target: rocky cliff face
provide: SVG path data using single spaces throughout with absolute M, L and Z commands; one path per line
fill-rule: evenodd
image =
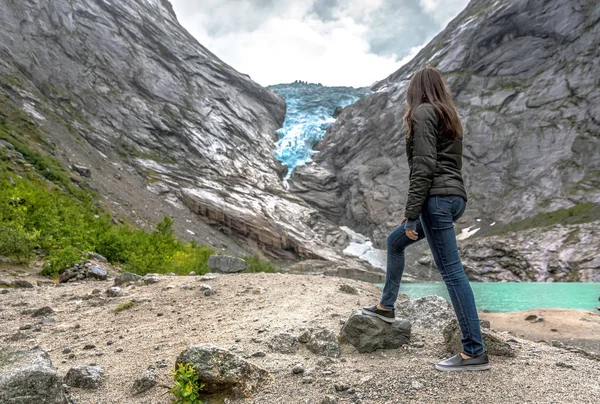
M 252 250 L 281 258 L 307 258 L 343 260 L 331 246 L 345 246 L 346 238 L 340 230 L 297 196 L 283 190 L 281 177 L 285 170 L 273 156 L 276 132 L 284 122 L 285 104 L 282 99 L 225 64 L 188 34 L 179 24 L 167 0 L 70 0 L 17 2 L 2 0 L 0 4 L 0 92 L 2 103 L 26 112 L 27 117 L 43 127 L 44 135 L 39 147 L 73 166 L 86 166 L 87 183 L 106 199 L 106 205 L 118 215 L 125 216 L 143 226 L 167 214 L 175 218 L 179 233 L 211 245 L 236 252 Z M 3 107 L 0 116 L 10 110 Z M 39 140 L 27 139 L 31 144 Z
M 543 213 L 592 205 L 597 220 L 600 215 L 600 43 L 600 8 L 594 0 L 568 1 L 507 1 L 473 0 L 465 10 L 409 63 L 386 79 L 374 85 L 374 94 L 345 109 L 319 145 L 320 153 L 315 156 L 316 164 L 298 170 L 292 180 L 293 190 L 314 206 L 318 206 L 332 220 L 374 237 L 381 246 L 389 231 L 402 220 L 408 185 L 408 171 L 404 149 L 404 131 L 401 120 L 404 110 L 405 91 L 412 73 L 425 64 L 433 65 L 443 72 L 455 97 L 465 130 L 465 177 L 470 199 L 469 208 L 460 225 L 475 224 L 482 234 L 488 233 L 491 224 L 501 225 Z

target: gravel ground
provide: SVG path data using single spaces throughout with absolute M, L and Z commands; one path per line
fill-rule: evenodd
M 213 280 L 200 281 L 198 277 L 177 277 L 161 276 L 158 284 L 124 287 L 125 296 L 108 299 L 104 292 L 113 281 L 95 281 L 13 290 L 0 296 L 0 340 L 4 344 L 27 346 L 39 345 L 49 353 L 57 370 L 64 375 L 72 366 L 93 363 L 101 365 L 105 372 L 104 386 L 97 391 L 71 390 L 79 404 L 124 403 L 169 403 L 170 372 L 179 353 L 191 344 L 210 343 L 248 355 L 263 351 L 267 356 L 248 359 L 272 373 L 273 381 L 263 387 L 253 398 L 231 402 L 260 403 L 397 403 L 401 402 L 500 403 L 600 403 L 600 362 L 567 351 L 515 337 L 506 332 L 498 334 L 504 339 L 515 338 L 516 358 L 491 357 L 492 371 L 470 374 L 446 374 L 435 371 L 432 365 L 444 355 L 441 333 L 414 330 L 411 345 L 397 350 L 379 351 L 372 354 L 360 354 L 351 346 L 343 344 L 341 358 L 328 360 L 313 354 L 303 346 L 297 354 L 280 354 L 271 352 L 266 343 L 273 335 L 306 327 L 326 327 L 339 333 L 342 321 L 353 309 L 378 301 L 380 290 L 371 284 L 328 277 L 276 274 L 222 275 Z M 158 368 L 159 386 L 139 395 L 130 394 L 133 383 L 147 367 L 162 362 L 167 366 Z M 39 320 L 22 311 L 50 305 L 55 312 L 39 331 L 34 330 Z M 140 299 L 131 309 L 116 314 L 116 306 L 132 299 Z M 343 293 L 338 288 L 343 283 L 350 283 L 360 291 L 358 295 Z M 300 362 L 313 377 L 292 374 L 291 369 Z M 216 292 L 213 296 L 204 296 L 200 284 L 210 284 Z M 86 344 L 96 345 L 93 349 L 83 350 Z M 0 270 L 0 279 L 10 277 Z M 62 353 L 65 347 L 73 351 L 69 354 Z M 31 324 L 32 329 L 18 329 Z M 559 361 L 571 367 L 558 366 Z M 327 396 L 334 401 L 323 401 Z

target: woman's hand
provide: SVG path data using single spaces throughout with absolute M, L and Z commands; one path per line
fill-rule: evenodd
M 405 217 L 402 221 L 401 223 L 409 222 L 406 224 L 405 229 L 406 236 L 410 239 L 414 241 L 418 240 L 418 234 L 414 228 L 412 228 L 416 225 L 414 221 L 408 221 L 408 217 Z

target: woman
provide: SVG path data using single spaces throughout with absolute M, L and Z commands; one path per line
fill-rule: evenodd
M 472 290 L 466 276 L 459 256 L 453 223 L 461 217 L 465 210 L 467 197 L 461 173 L 462 163 L 462 130 L 461 123 L 450 93 L 439 71 L 431 67 L 425 67 L 418 71 L 411 80 L 407 92 L 407 103 L 404 121 L 407 129 L 406 152 L 410 169 L 410 183 L 404 218 L 401 225 L 387 237 L 388 252 L 386 281 L 381 302 L 377 305 L 362 308 L 365 314 L 376 316 L 390 323 L 395 320 L 394 305 L 396 301 L 405 264 L 404 248 L 426 237 L 436 264 L 447 287 L 462 333 L 463 352 L 434 366 L 440 371 L 489 370 L 488 358 L 483 344 L 478 315 Z

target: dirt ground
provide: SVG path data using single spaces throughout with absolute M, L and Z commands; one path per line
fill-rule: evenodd
M 211 343 L 247 356 L 262 351 L 267 356 L 247 359 L 271 373 L 273 381 L 262 387 L 253 398 L 230 402 L 261 403 L 321 403 L 326 395 L 334 397 L 337 403 L 390 403 L 411 402 L 434 403 L 600 403 L 600 362 L 577 354 L 503 333 L 499 334 L 506 339 L 515 338 L 516 358 L 491 357 L 491 371 L 472 374 L 448 374 L 435 371 L 432 366 L 445 354 L 441 335 L 414 329 L 410 347 L 361 355 L 350 345 L 343 344 L 341 357 L 327 361 L 302 347 L 297 354 L 273 353 L 266 344 L 273 335 L 306 327 L 326 327 L 339 333 L 342 321 L 356 308 L 377 302 L 381 290 L 371 284 L 330 277 L 278 274 L 219 275 L 215 280 L 200 281 L 198 277 L 177 277 L 161 276 L 158 284 L 124 287 L 125 296 L 115 298 L 106 297 L 105 290 L 113 284 L 113 280 L 39 286 L 32 289 L 10 289 L 7 294 L 0 294 L 0 341 L 5 344 L 31 347 L 37 345 L 48 351 L 56 368 L 64 376 L 71 366 L 94 363 L 101 365 L 105 372 L 104 386 L 94 391 L 71 389 L 79 404 L 126 403 L 170 403 L 171 372 L 178 354 L 192 344 Z M 592 312 L 566 311 L 556 312 L 534 311 L 545 318 L 540 330 L 556 326 L 565 337 L 582 338 L 578 332 L 592 332 L 592 338 L 600 338 L 598 316 Z M 516 330 L 516 334 L 530 335 L 539 325 L 524 322 L 524 313 L 485 316 L 491 320 L 492 328 Z M 132 384 L 147 367 L 162 362 L 167 366 L 158 368 L 159 386 L 137 396 L 131 394 Z M 39 320 L 22 311 L 49 306 L 56 312 L 35 332 Z M 313 371 L 313 383 L 303 383 L 303 377 L 292 374 L 291 368 L 298 363 Z M 39 279 L 23 272 L 3 269 L 0 278 L 22 277 L 35 283 Z M 117 305 L 133 299 L 139 300 L 131 309 L 116 314 Z M 349 283 L 359 289 L 358 296 L 339 291 L 342 283 Z M 579 323 L 555 323 L 554 313 L 564 319 L 590 318 Z M 204 283 L 210 285 L 217 293 L 205 297 L 199 286 Z M 343 392 L 336 392 L 335 384 L 351 388 Z M 73 355 L 63 354 L 64 348 L 71 348 Z M 565 363 L 573 368 L 557 366 L 558 361 Z M 30 330 L 18 330 L 25 325 L 33 325 Z M 96 345 L 94 349 L 84 350 L 86 344 Z M 511 328 L 514 324 L 522 324 L 523 328 Z

